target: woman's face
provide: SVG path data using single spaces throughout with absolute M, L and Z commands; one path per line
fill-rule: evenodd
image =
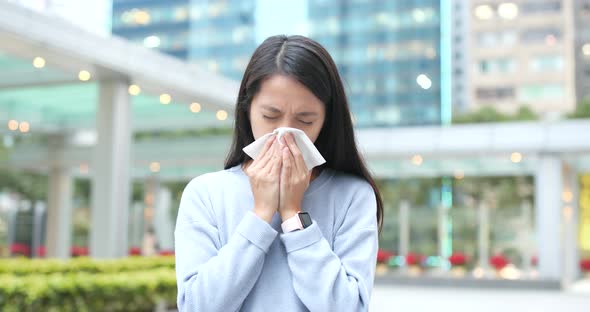
M 267 79 L 263 82 L 258 93 L 253 98 L 250 109 L 250 121 L 254 138 L 257 139 L 265 134 L 272 132 L 275 128 L 286 127 L 296 128 L 305 132 L 312 142 L 315 142 L 321 130 L 325 117 L 325 108 L 323 103 L 310 91 L 303 85 L 292 78 L 282 75 L 274 75 Z

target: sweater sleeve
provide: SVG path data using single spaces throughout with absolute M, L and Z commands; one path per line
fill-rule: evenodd
M 294 289 L 300 299 L 310 311 L 367 311 L 369 307 L 370 296 L 373 285 L 378 244 L 378 233 L 376 215 L 376 199 L 372 188 L 368 183 L 364 183 L 353 196 L 349 207 L 341 207 L 347 210 L 342 224 L 336 231 L 332 250 L 328 242 L 315 222 L 306 229 L 280 235 L 288 255 L 288 264 L 291 270 Z
M 246 213 L 227 243 L 222 246 L 220 241 L 218 229 L 205 183 L 199 179 L 203 176 L 193 179 L 185 189 L 182 196 L 175 231 L 175 242 L 176 274 L 178 290 L 177 302 L 179 311 L 237 311 L 257 281 L 261 272 L 266 254 L 278 233 L 267 223 L 251 212 Z

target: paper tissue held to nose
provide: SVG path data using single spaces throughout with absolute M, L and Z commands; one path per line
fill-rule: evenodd
M 308 170 L 309 170 L 326 162 L 325 160 L 315 146 L 303 131 L 295 128 L 286 127 L 276 128 L 273 132 L 264 135 L 242 149 L 243 151 L 253 159 L 256 159 L 259 155 L 269 137 L 273 134 L 277 134 L 277 139 L 281 137 L 286 133 L 292 133 L 296 143 L 301 152 Z

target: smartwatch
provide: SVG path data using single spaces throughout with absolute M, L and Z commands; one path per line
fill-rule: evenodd
M 283 233 L 286 233 L 304 229 L 308 227 L 312 224 L 312 220 L 308 212 L 299 212 L 283 222 L 281 226 Z

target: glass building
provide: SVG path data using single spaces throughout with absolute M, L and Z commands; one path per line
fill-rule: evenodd
M 352 108 L 359 126 L 386 126 L 416 124 L 440 124 L 441 81 L 439 0 L 429 1 L 324 1 L 310 2 L 310 35 L 324 45 L 331 52 L 348 87 L 348 93 Z
M 132 41 L 150 48 L 156 48 L 165 53 L 184 59 L 188 58 L 189 44 L 190 15 L 189 8 L 189 0 L 169 0 L 165 1 L 159 0 L 115 0 L 113 3 L 112 33 Z
M 395 1 L 362 0 L 352 1 L 329 0 L 296 2 L 260 0 L 231 1 L 217 0 L 169 1 L 155 0 L 113 0 L 113 33 L 138 43 L 184 59 L 197 66 L 239 80 L 255 47 L 270 35 L 286 33 L 306 35 L 322 43 L 333 56 L 343 78 L 357 127 L 380 127 L 447 123 L 450 119 L 450 90 L 444 84 L 450 84 L 450 49 L 440 35 L 447 33 L 440 19 L 441 13 L 446 14 L 447 1 L 431 0 Z

